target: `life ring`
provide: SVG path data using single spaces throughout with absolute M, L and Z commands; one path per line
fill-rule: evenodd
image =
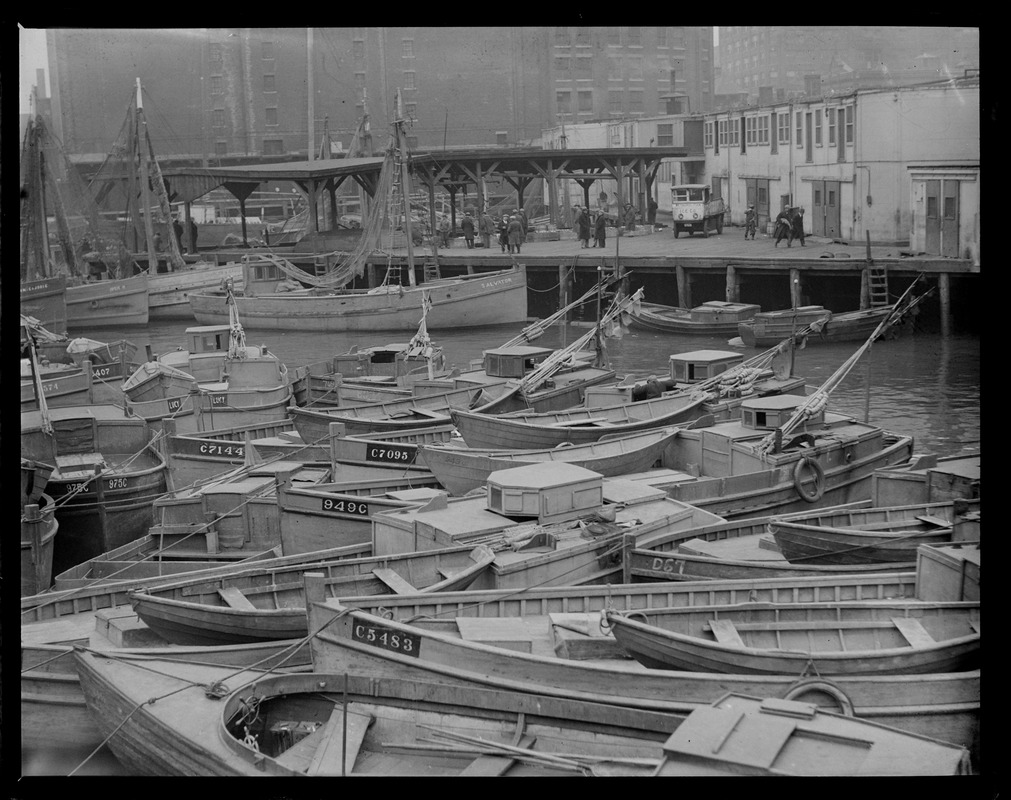
M 804 456 L 798 462 L 794 470 L 794 485 L 801 498 L 810 503 L 820 500 L 824 493 L 825 485 L 825 476 L 823 468 L 817 460 L 810 456 Z M 813 491 L 808 491 L 804 486 L 802 475 L 805 465 L 809 465 L 814 475 L 814 486 Z
M 801 680 L 791 686 L 782 697 L 787 700 L 793 700 L 803 695 L 820 692 L 834 699 L 843 715 L 851 717 L 855 716 L 853 704 L 843 691 L 833 683 L 823 679 L 813 678 Z

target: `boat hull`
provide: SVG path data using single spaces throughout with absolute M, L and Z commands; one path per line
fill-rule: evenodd
M 149 322 L 149 301 L 148 276 L 138 275 L 129 278 L 104 280 L 66 287 L 67 325 L 70 330 L 86 332 L 95 328 L 102 328 L 145 325 Z
M 20 288 L 20 313 L 38 319 L 42 326 L 53 333 L 61 334 L 66 333 L 68 324 L 66 291 L 68 283 L 63 275 L 39 280 L 21 282 Z
M 806 340 L 807 345 L 823 342 L 845 342 L 866 340 L 891 311 L 890 307 L 838 314 L 833 314 L 830 319 L 819 332 L 809 335 Z M 800 329 L 819 318 L 799 317 L 795 323 L 792 314 L 788 313 L 783 317 L 765 318 L 760 314 L 748 321 L 742 322 L 737 326 L 737 331 L 746 347 L 771 347 L 789 338 Z M 822 316 L 831 312 L 825 311 Z
M 20 552 L 20 592 L 22 597 L 33 595 L 48 589 L 52 583 L 52 566 L 54 541 L 60 526 L 54 515 L 55 508 L 52 498 L 43 493 L 36 503 L 22 510 Z
M 193 320 L 193 313 L 189 300 L 190 293 L 218 287 L 224 280 L 232 280 L 237 289 L 241 289 L 242 275 L 242 264 L 228 264 L 219 266 L 207 265 L 202 267 L 190 268 L 168 273 L 161 273 L 149 276 L 149 316 L 151 320 L 180 319 Z
M 332 295 L 278 294 L 249 297 L 239 296 L 234 297 L 239 315 L 248 328 L 329 332 L 416 331 L 425 296 L 433 301 L 426 320 L 428 330 L 450 329 L 522 323 L 527 320 L 527 289 L 525 268 L 479 275 L 463 279 L 441 279 L 397 292 L 370 293 L 366 291 Z M 194 317 L 202 325 L 225 324 L 229 321 L 229 311 L 224 294 L 208 293 L 191 293 L 190 301 Z
M 631 327 L 666 333 L 685 335 L 724 336 L 736 336 L 740 322 L 751 318 L 760 311 L 760 306 L 748 304 L 718 303 L 711 308 L 704 305 L 696 309 L 689 309 L 642 302 L 641 306 L 633 307 L 630 313 Z

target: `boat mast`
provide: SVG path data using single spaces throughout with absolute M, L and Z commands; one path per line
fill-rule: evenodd
M 149 179 L 147 162 L 141 143 L 144 139 L 146 134 L 146 125 L 143 120 L 142 107 L 142 94 L 140 77 L 136 81 L 136 101 L 134 113 L 136 122 L 137 150 L 139 157 L 141 191 L 142 195 L 142 208 L 148 256 L 148 268 L 151 275 L 157 272 L 157 258 L 154 247 L 149 190 Z
M 408 269 L 409 283 L 411 287 L 416 287 L 416 279 L 414 265 L 410 201 L 411 195 L 409 179 L 409 172 L 406 148 L 406 139 L 403 129 L 404 122 L 400 89 L 398 87 L 395 100 L 395 111 L 394 128 L 396 136 L 395 148 L 401 162 L 401 189 L 404 206 L 404 230 L 406 235 L 407 245 Z

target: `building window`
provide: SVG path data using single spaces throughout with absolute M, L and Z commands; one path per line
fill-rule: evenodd
M 568 27 L 560 27 L 555 29 L 554 40 L 554 44 L 562 46 L 566 46 L 570 44 L 570 33 Z
M 219 94 L 223 92 L 223 77 L 220 75 L 212 75 L 210 78 L 210 93 L 215 94 Z
M 814 120 L 815 142 L 815 146 L 822 146 L 822 113 L 821 109 L 816 109 L 814 112 Z
M 508 131 L 496 131 L 496 145 L 503 146 L 508 144 Z
M 738 118 L 730 119 L 729 136 L 729 145 L 736 146 L 740 144 L 740 124 L 741 120 Z
M 608 60 L 608 79 L 620 79 L 622 76 L 622 59 L 617 56 L 611 56 Z
M 556 72 L 563 73 L 568 73 L 570 68 L 570 60 L 568 56 L 556 56 L 554 60 L 554 67 Z
M 803 147 L 803 113 L 798 109 L 795 113 L 795 123 L 796 121 L 795 131 L 796 147 Z
M 402 39 L 402 58 L 415 58 L 414 47 L 414 39 Z
M 265 124 L 269 126 L 274 126 L 278 125 L 278 111 L 277 107 L 265 107 Z
M 577 57 L 575 60 L 576 73 L 581 76 L 586 76 L 588 77 L 592 75 L 592 57 Z
M 578 110 L 581 112 L 592 112 L 593 108 L 593 95 L 592 91 L 580 91 L 577 93 L 578 103 Z
M 657 27 L 657 47 L 668 47 L 668 27 Z
M 657 145 L 661 147 L 670 147 L 674 145 L 674 141 L 673 124 L 667 123 L 659 123 L 657 126 Z M 713 125 L 712 121 L 704 124 L 706 147 L 712 147 Z
M 224 109 L 214 109 L 212 112 L 212 127 L 224 127 L 225 123 L 225 113 Z
M 219 43 L 209 43 L 208 53 L 209 61 L 214 62 L 222 62 L 222 45 Z
M 226 155 L 228 152 L 228 145 L 227 141 L 221 140 L 215 141 L 215 155 Z
M 713 122 L 704 122 L 704 146 L 706 149 L 713 147 Z M 671 126 L 658 126 L 658 144 L 662 144 L 660 133 L 660 127 L 673 127 Z
M 558 91 L 556 94 L 556 106 L 557 112 L 563 114 L 571 112 L 571 92 L 567 91 Z
M 641 90 L 630 90 L 628 94 L 629 98 L 629 113 L 644 113 L 644 92 Z
M 364 58 L 365 52 L 365 41 L 360 39 L 355 39 L 352 44 L 352 55 L 355 60 L 360 60 Z
M 854 140 L 854 106 L 847 106 L 845 110 L 845 127 L 846 131 L 845 136 L 845 140 L 847 144 L 852 144 Z
M 757 118 L 757 143 L 761 145 L 769 145 L 769 137 L 770 119 L 768 115 L 763 115 Z
M 622 113 L 623 101 L 623 92 L 620 90 L 611 89 L 608 93 L 609 112 L 613 114 L 618 114 Z
M 264 139 L 263 146 L 263 151 L 264 155 L 281 155 L 284 153 L 283 146 L 283 139 Z
M 718 137 L 717 139 L 718 145 L 726 146 L 728 142 L 728 120 L 718 120 Z
M 263 75 L 263 92 L 276 92 L 275 74 Z
M 416 119 L 417 113 L 417 102 L 410 102 L 404 104 L 405 113 L 407 117 L 412 119 Z
M 787 113 L 778 114 L 778 123 L 777 138 L 780 143 L 789 143 L 790 139 L 790 115 Z
M 577 45 L 589 45 L 591 40 L 589 27 L 577 27 L 576 30 L 575 41 Z
M 628 27 L 628 44 L 631 46 L 642 46 L 642 31 L 641 27 Z
M 615 26 L 607 27 L 607 45 L 620 45 L 621 42 L 620 37 L 620 28 Z
M 414 71 L 406 71 L 403 73 L 404 79 L 404 89 L 408 89 L 413 90 L 417 88 L 415 80 L 416 74 Z
M 275 57 L 275 42 L 271 41 L 261 41 L 261 55 L 263 60 L 273 60 Z
M 365 86 L 366 80 L 366 73 L 362 71 L 354 73 L 355 84 L 356 88 L 361 88 Z
M 413 135 L 407 135 L 406 138 L 407 148 L 412 151 L 417 149 L 418 145 L 418 137 Z
M 747 145 L 754 145 L 756 142 L 757 120 L 755 117 L 747 117 L 745 120 L 746 131 L 745 129 L 745 140 Z
M 628 66 L 629 78 L 633 80 L 641 80 L 643 77 L 643 61 L 642 57 L 636 56 L 628 58 Z
M 828 121 L 828 145 L 833 147 L 836 143 L 836 128 L 835 109 L 827 109 L 826 114 Z

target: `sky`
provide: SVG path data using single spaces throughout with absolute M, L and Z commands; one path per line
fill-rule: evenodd
M 19 105 L 20 113 L 30 113 L 30 107 L 29 100 L 32 87 L 36 80 L 36 69 L 41 68 L 46 70 L 46 78 L 48 86 L 48 69 L 44 29 L 26 29 L 19 25 Z M 47 87 L 46 96 L 51 96 Z

